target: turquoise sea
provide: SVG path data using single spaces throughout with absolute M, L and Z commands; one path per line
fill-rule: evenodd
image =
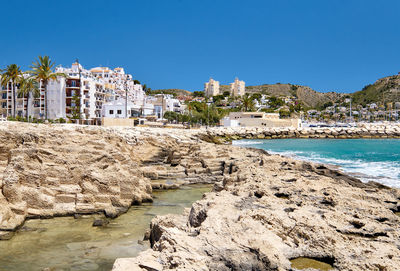
M 372 180 L 394 187 L 400 187 L 400 139 L 278 139 L 274 140 L 243 140 L 235 141 L 231 144 L 252 147 L 263 149 L 269 152 L 304 160 L 335 165 L 339 166 L 341 170 L 361 179 L 366 182 Z

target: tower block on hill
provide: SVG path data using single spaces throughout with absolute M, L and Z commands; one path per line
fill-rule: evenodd
M 220 86 L 219 81 L 216 81 L 211 78 L 210 78 L 209 82 L 206 82 L 204 86 L 204 92 L 206 97 L 210 97 L 214 96 L 219 95 L 220 90 Z
M 245 93 L 245 82 L 243 81 L 241 81 L 236 77 L 233 83 L 230 84 L 230 92 L 232 96 L 243 96 Z

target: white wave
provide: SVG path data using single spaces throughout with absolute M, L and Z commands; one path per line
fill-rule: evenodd
M 244 145 L 255 145 L 264 144 L 264 142 L 262 141 L 245 140 L 234 140 L 233 142 L 232 140 L 232 145 L 239 145 L 237 146 Z

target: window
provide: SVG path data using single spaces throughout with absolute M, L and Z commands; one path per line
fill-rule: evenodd
M 109 110 L 109 114 L 113 115 L 114 113 L 114 111 L 113 110 Z
M 122 114 L 122 110 L 117 110 L 117 114 Z

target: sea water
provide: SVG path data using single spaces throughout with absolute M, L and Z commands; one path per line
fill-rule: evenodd
M 132 206 L 128 212 L 115 219 L 110 219 L 110 223 L 103 227 L 93 227 L 92 223 L 99 215 L 86 215 L 77 219 L 70 217 L 60 217 L 49 219 L 38 219 L 28 220 L 11 240 L 0 241 L 0 271 L 42 270 L 61 271 L 95 270 L 102 271 L 111 270 L 116 258 L 137 256 L 139 252 L 149 248 L 148 242 L 142 242 L 145 231 L 149 228 L 150 222 L 154 216 L 172 213 L 181 214 L 184 208 L 190 207 L 193 202 L 200 199 L 205 192 L 211 191 L 211 185 L 192 185 L 173 190 L 154 192 L 155 199 L 152 204 L 148 203 L 138 206 Z
M 323 163 L 339 166 L 341 170 L 366 182 L 373 180 L 392 187 L 400 187 L 400 139 L 274 139 L 272 140 L 244 140 L 234 141 L 232 145 L 248 146 L 263 149 L 271 153 L 279 154 L 307 161 Z

